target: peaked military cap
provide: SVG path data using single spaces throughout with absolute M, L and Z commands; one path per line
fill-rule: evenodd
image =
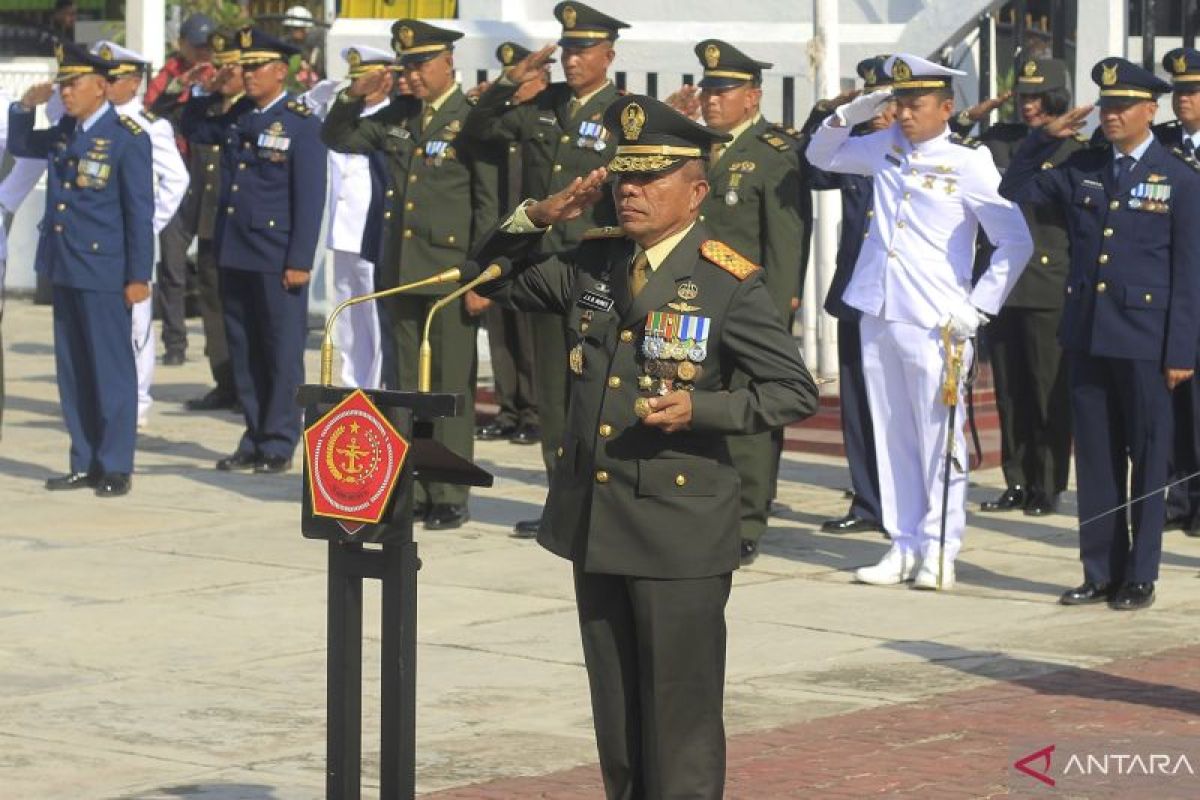
M 291 44 L 275 38 L 255 28 L 245 27 L 238 31 L 236 44 L 240 49 L 239 63 L 245 66 L 255 66 L 275 61 L 286 61 L 300 52 L 299 48 Z
M 513 65 L 527 57 L 532 53 L 529 49 L 515 42 L 507 41 L 499 46 L 495 52 L 497 60 L 504 67 L 508 67 Z M 546 63 L 555 63 L 556 59 L 550 58 Z
M 342 49 L 340 55 L 349 68 L 346 76 L 352 80 L 372 72 L 388 70 L 394 65 L 394 57 L 392 53 L 381 49 L 363 45 L 354 45 Z
M 746 55 L 732 45 L 720 40 L 710 39 L 701 42 L 695 46 L 694 51 L 704 68 L 703 75 L 698 85 L 703 88 L 728 88 L 750 82 L 757 83 L 761 81 L 762 71 L 773 67 L 772 63 L 758 61 Z
M 54 82 L 66 82 L 83 75 L 93 74 L 107 77 L 109 70 L 114 64 L 99 56 L 91 53 L 81 46 L 70 42 L 61 42 L 55 45 L 55 54 L 58 65 L 57 73 L 54 78 Z
M 688 160 L 705 158 L 713 144 L 731 141 L 732 137 L 698 124 L 658 100 L 642 95 L 626 95 L 611 103 L 604 114 L 604 125 L 618 140 L 614 159 L 608 164 L 608 171 L 615 173 L 651 173 L 668 172 Z
M 219 67 L 237 63 L 242 55 L 237 43 L 238 37 L 236 33 L 225 31 L 214 31 L 209 36 L 207 41 L 212 53 L 213 62 Z
M 1172 75 L 1173 91 L 1189 93 L 1200 90 L 1200 51 L 1190 48 L 1180 47 L 1167 52 L 1162 59 L 1162 64 L 1165 70 Z
M 558 45 L 565 48 L 586 48 L 604 41 L 614 42 L 618 37 L 618 31 L 630 25 L 578 2 L 560 2 L 554 7 L 553 14 L 563 27 Z
M 430 60 L 444 52 L 453 50 L 453 43 L 464 36 L 462 32 L 437 27 L 416 19 L 407 18 L 399 20 L 392 25 L 392 45 L 402 65 L 407 66 Z
M 1171 86 L 1143 68 L 1123 58 L 1113 57 L 1101 60 L 1092 69 L 1091 78 L 1100 88 L 1099 104 L 1102 106 L 1127 104 L 1142 101 L 1156 100 L 1158 96 L 1171 91 Z
M 90 52 L 109 62 L 110 66 L 107 71 L 107 78 L 112 79 L 126 76 L 142 74 L 148 70 L 149 66 L 148 60 L 139 53 L 107 40 L 99 40 L 91 46 Z
M 1028 59 L 1020 66 L 1015 84 L 1016 94 L 1041 94 L 1052 90 L 1067 89 L 1069 84 L 1069 77 L 1066 63 L 1060 59 Z
M 864 82 L 864 90 L 874 90 L 891 85 L 891 77 L 884 68 L 889 55 L 878 55 L 860 61 L 856 67 L 856 72 Z
M 953 77 L 967 75 L 962 71 L 949 68 L 911 54 L 896 54 L 886 59 L 884 65 L 885 71 L 892 79 L 893 92 L 899 95 L 917 95 L 947 89 L 951 86 Z

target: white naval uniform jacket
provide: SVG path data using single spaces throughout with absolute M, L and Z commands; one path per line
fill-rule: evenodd
M 146 131 L 150 138 L 152 150 L 152 171 L 154 182 L 154 207 L 153 230 L 156 235 L 170 222 L 185 197 L 190 180 L 190 174 L 179 152 L 173 127 L 166 119 L 156 117 L 152 119 L 146 115 L 140 98 L 135 98 L 120 106 L 115 106 L 116 113 L 130 118 Z
M 814 134 L 807 150 L 808 160 L 819 169 L 874 177 L 874 200 L 864 242 L 843 298 L 848 305 L 884 320 L 934 328 L 967 298 L 977 308 L 989 314 L 997 314 L 1032 254 L 1033 242 L 1019 207 L 998 195 L 1000 176 L 987 149 L 964 145 L 947 130 L 933 139 L 913 146 L 895 124 L 883 131 L 852 138 L 848 127 L 831 127 L 828 119 Z M 995 247 L 988 269 L 972 288 L 972 273 L 977 231 L 980 224 Z
M 372 200 L 372 186 L 369 157 L 365 155 L 348 154 L 328 150 L 329 174 L 328 208 L 330 216 L 326 246 L 330 249 L 358 254 L 362 250 L 364 233 Z M 386 101 L 363 109 L 360 116 L 367 117 L 390 104 Z
M 22 202 L 34 187 L 47 167 L 44 159 L 16 158 L 10 171 L 0 185 L 0 214 L 15 214 Z M 0 88 L 0 159 L 2 159 L 7 148 L 9 107 L 14 101 Z M 7 227 L 0 218 L 0 315 L 3 311 L 4 290 L 7 255 Z

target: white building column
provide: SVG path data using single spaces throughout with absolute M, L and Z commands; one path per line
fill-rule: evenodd
M 823 303 L 836 267 L 839 224 L 841 220 L 841 194 L 835 191 L 814 192 L 815 221 L 813 258 L 804 290 L 803 311 L 805 356 L 807 365 L 821 376 L 837 376 L 838 369 L 836 320 L 823 312 Z M 840 93 L 840 38 L 837 0 L 814 0 L 814 37 L 812 51 L 814 62 L 814 92 L 817 99 L 831 98 Z
M 144 55 L 149 61 L 155 70 L 161 68 L 165 60 L 165 5 L 163 0 L 126 0 L 126 43 L 132 49 Z

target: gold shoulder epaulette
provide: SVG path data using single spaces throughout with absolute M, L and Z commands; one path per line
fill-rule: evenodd
M 744 280 L 757 271 L 760 267 L 739 254 L 723 242 L 711 239 L 703 242 L 700 248 L 701 255 L 707 260 L 735 276 L 739 280 Z
M 582 237 L 583 240 L 591 240 L 615 238 L 623 237 L 624 233 L 619 226 L 604 226 L 591 228 L 585 231 Z
M 1073 137 L 1075 141 L 1086 144 L 1090 142 L 1089 138 L 1080 133 L 1076 133 Z
M 123 115 L 119 115 L 119 120 L 124 127 L 132 133 L 136 135 L 143 134 L 144 132 L 143 128 L 134 120 L 130 117 Z
M 972 149 L 976 149 L 981 146 L 982 142 L 980 140 L 967 136 L 965 136 L 955 133 L 950 135 L 949 139 L 952 143 Z
M 781 136 L 769 130 L 760 134 L 759 138 L 773 148 L 781 152 L 787 152 L 793 149 L 794 144 L 786 140 Z
M 1170 149 L 1171 153 L 1181 160 L 1195 171 L 1200 172 L 1200 162 L 1193 156 L 1186 153 L 1179 147 L 1171 147 Z
M 142 114 L 147 121 L 152 123 L 158 121 L 161 117 L 154 113 L 148 110 L 143 110 Z
M 794 139 L 801 139 L 803 135 L 801 131 L 791 126 L 784 125 L 780 123 L 771 123 L 769 127 L 773 131 L 784 134 Z
M 302 117 L 308 117 L 312 115 L 312 110 L 302 102 L 292 100 L 287 102 L 287 108 L 296 114 Z

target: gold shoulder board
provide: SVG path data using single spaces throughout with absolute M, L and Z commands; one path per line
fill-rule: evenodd
M 312 111 L 309 107 L 302 103 L 297 101 L 289 101 L 287 104 L 287 108 L 298 115 L 304 117 L 311 117 Z
M 120 114 L 119 119 L 122 125 L 133 134 L 138 135 L 144 133 L 144 131 L 138 123 L 130 117 Z
M 739 254 L 723 242 L 716 240 L 706 240 L 700 247 L 701 255 L 707 260 L 730 273 L 739 280 L 744 280 L 757 271 L 760 267 Z
M 759 138 L 773 148 L 781 152 L 787 152 L 791 150 L 794 145 L 788 142 L 780 136 L 774 133 L 768 132 L 761 133 Z
M 586 230 L 583 235 L 582 239 L 587 240 L 606 239 L 623 237 L 624 234 L 621 228 L 617 226 L 605 226 L 603 227 L 596 227 Z

